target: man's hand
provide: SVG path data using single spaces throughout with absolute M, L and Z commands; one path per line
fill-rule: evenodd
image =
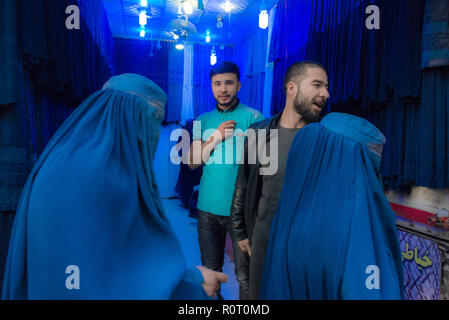
M 231 120 L 227 121 L 225 121 L 221 123 L 219 127 L 216 130 L 213 135 L 214 139 L 216 139 L 217 143 L 219 143 L 227 139 L 233 135 L 234 130 L 236 123 L 235 121 Z
M 247 252 L 250 257 L 251 255 L 251 247 L 248 239 L 243 239 L 245 240 L 238 241 L 238 245 L 241 251 L 243 252 Z
M 221 272 L 216 272 L 202 266 L 197 266 L 197 267 L 201 272 L 205 281 L 202 284 L 203 287 L 206 293 L 210 296 L 214 298 L 216 297 L 217 293 L 216 293 L 220 288 L 220 283 L 225 282 L 229 281 L 227 275 Z

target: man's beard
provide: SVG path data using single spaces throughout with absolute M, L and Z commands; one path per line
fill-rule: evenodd
M 231 100 L 227 103 L 221 104 L 223 103 L 220 103 L 218 99 L 216 99 L 217 103 L 221 106 L 225 107 L 229 107 L 233 105 L 236 102 L 237 96 L 236 94 L 235 96 L 233 96 Z
M 302 119 L 303 120 L 307 123 L 319 122 L 321 119 L 320 112 L 315 112 L 313 109 L 313 103 L 308 101 L 305 99 L 298 100 L 298 96 L 297 96 L 294 102 L 294 108 L 296 112 L 300 115 L 301 115 Z

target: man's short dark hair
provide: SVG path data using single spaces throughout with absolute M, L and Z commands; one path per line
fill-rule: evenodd
M 287 91 L 287 86 L 290 81 L 295 78 L 298 78 L 297 82 L 293 81 L 299 85 L 300 83 L 307 74 L 308 67 L 309 68 L 319 68 L 323 70 L 323 71 L 327 73 L 327 72 L 323 65 L 313 61 L 300 61 L 289 66 L 284 77 L 283 88 L 285 94 Z
M 228 73 L 232 73 L 236 74 L 238 81 L 240 81 L 240 71 L 238 66 L 232 62 L 228 61 L 224 61 L 214 66 L 213 67 L 210 72 L 210 78 L 212 79 L 213 76 L 219 74 Z

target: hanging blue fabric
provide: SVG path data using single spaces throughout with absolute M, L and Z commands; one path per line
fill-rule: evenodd
M 401 254 L 395 227 L 395 215 L 384 195 L 380 179 L 380 158 L 385 139 L 378 129 L 365 120 L 348 114 L 330 113 L 320 123 L 308 125 L 298 133 L 292 145 L 287 165 L 287 172 L 278 210 L 272 224 L 269 246 L 265 262 L 261 298 L 266 299 L 403 299 L 403 276 Z
M 423 71 L 422 98 L 419 113 L 418 127 L 419 137 L 417 145 L 418 162 L 417 185 L 432 188 L 442 189 L 449 187 L 449 80 L 449 67 L 441 67 L 439 68 L 428 68 Z
M 162 208 L 152 166 L 154 154 L 159 136 L 159 127 L 164 115 L 166 94 L 153 82 L 137 74 L 124 74 L 110 79 L 101 90 L 93 94 L 82 103 L 63 124 L 46 147 L 31 173 L 22 194 L 13 228 L 6 267 L 2 297 L 8 299 L 204 299 L 206 295 L 201 285 L 203 279 L 198 269 L 186 270 L 182 251 Z
M 214 98 L 211 88 L 210 71 L 212 67 L 210 64 L 210 59 L 211 51 L 214 46 L 207 44 L 194 44 L 193 78 L 193 99 L 194 117 L 196 118 L 204 113 L 216 109 L 216 101 Z M 233 47 L 229 46 L 215 46 L 215 50 L 217 55 L 217 63 L 225 61 L 233 61 Z
M 235 46 L 233 54 L 233 61 L 241 68 L 240 72 L 241 76 L 240 80 L 242 85 L 239 95 L 239 99 L 245 104 L 262 112 L 263 110 L 264 88 L 266 64 L 266 58 L 268 34 L 268 30 L 259 29 L 243 42 Z

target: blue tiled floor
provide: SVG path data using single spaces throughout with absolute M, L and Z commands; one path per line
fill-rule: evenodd
M 170 200 L 164 199 L 162 202 L 167 216 L 170 221 L 175 232 L 179 239 L 185 256 L 187 261 L 187 266 L 190 267 L 198 265 L 201 265 L 201 260 L 197 234 L 197 220 L 189 217 L 186 209 L 182 207 L 179 200 Z M 223 268 L 223 272 L 227 274 L 229 281 L 222 285 L 222 295 L 225 300 L 238 300 L 239 287 L 235 275 L 234 268 L 234 264 L 225 253 L 225 260 Z

